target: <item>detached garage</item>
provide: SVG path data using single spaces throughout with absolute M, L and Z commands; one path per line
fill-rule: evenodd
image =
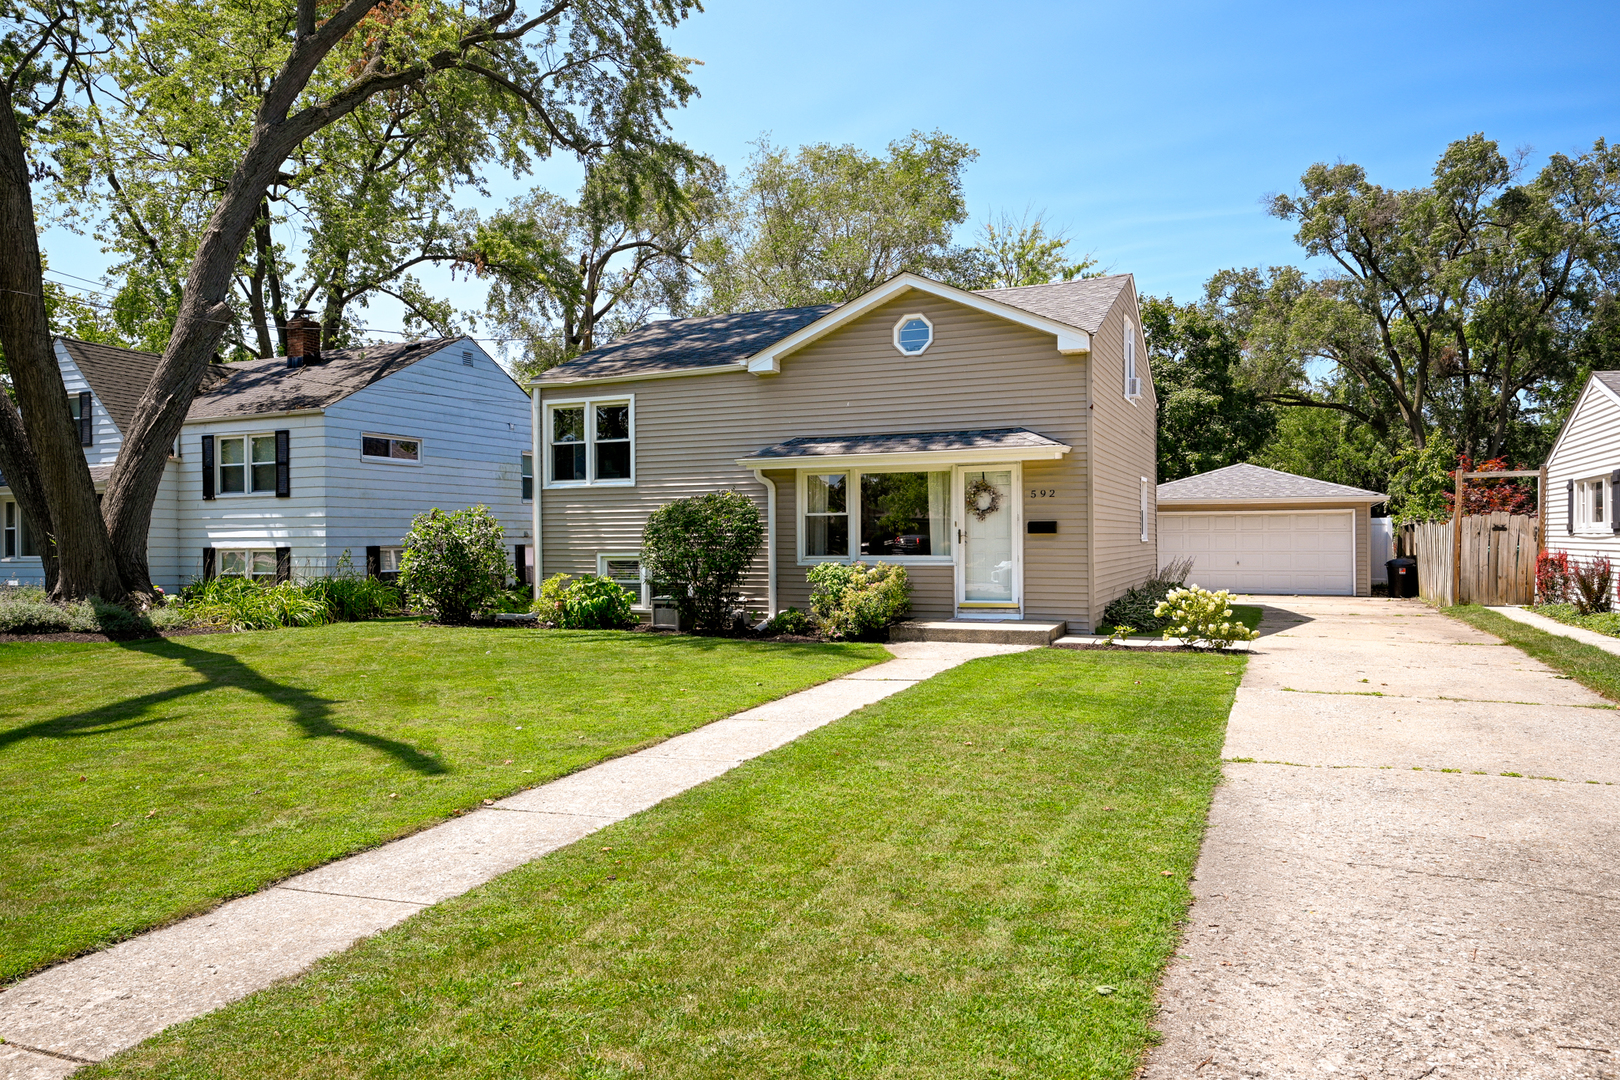
M 1205 588 L 1260 594 L 1371 595 L 1370 509 L 1387 498 L 1384 494 L 1241 463 L 1158 486 L 1157 490 L 1159 563 L 1190 557 L 1194 562 L 1189 581 Z

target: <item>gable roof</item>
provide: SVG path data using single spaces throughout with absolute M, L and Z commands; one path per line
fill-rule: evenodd
M 1114 275 L 1052 284 L 977 291 L 969 291 L 904 272 L 845 304 L 782 309 L 652 323 L 541 374 L 538 382 L 553 383 L 630 378 L 689 371 L 731 369 L 743 364 L 756 375 L 778 371 L 780 358 L 907 291 L 915 290 L 947 299 L 1057 336 L 1059 352 L 1078 353 L 1090 350 L 1090 337 L 1099 327 L 1132 276 Z
M 188 420 L 220 418 L 324 408 L 405 367 L 437 352 L 462 338 L 441 338 L 418 342 L 382 344 L 323 353 L 323 364 L 290 368 L 284 356 L 220 365 L 215 373 L 219 377 L 198 394 L 188 413 Z
M 552 372 L 567 371 L 566 379 L 582 379 L 717 366 L 734 366 L 766 346 L 821 318 L 837 306 L 831 304 L 652 322 L 544 373 L 541 378 L 553 382 Z
M 120 433 L 126 433 L 131 429 L 139 402 L 151 380 L 160 359 L 159 354 L 99 344 L 63 337 L 58 340 L 90 386 L 97 399 L 106 410 Z
M 1160 485 L 1157 489 L 1158 502 L 1175 501 L 1335 501 L 1380 502 L 1386 499 L 1385 494 L 1244 463 L 1225 467 Z

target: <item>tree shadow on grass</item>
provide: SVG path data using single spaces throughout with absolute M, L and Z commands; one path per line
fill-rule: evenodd
M 114 646 L 166 659 L 178 660 L 204 679 L 132 698 L 124 698 L 92 710 L 67 714 L 0 732 L 0 750 L 31 738 L 78 738 L 115 733 L 169 721 L 168 717 L 147 715 L 151 709 L 214 689 L 234 686 L 289 710 L 291 718 L 310 738 L 337 737 L 392 757 L 411 770 L 430 775 L 449 773 L 446 765 L 402 742 L 337 725 L 332 706 L 338 703 L 318 696 L 305 689 L 271 680 L 229 653 L 202 650 L 169 638 L 160 642 L 144 641 L 118 642 Z

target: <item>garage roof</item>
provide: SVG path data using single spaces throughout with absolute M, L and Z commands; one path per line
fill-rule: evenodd
M 1248 464 L 1238 464 L 1159 485 L 1157 491 L 1159 502 L 1331 502 L 1383 502 L 1387 496 L 1381 493 Z

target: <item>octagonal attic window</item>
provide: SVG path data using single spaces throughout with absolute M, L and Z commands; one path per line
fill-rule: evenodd
M 933 330 L 931 322 L 922 314 L 910 314 L 902 317 L 894 329 L 894 345 L 901 353 L 908 356 L 920 355 L 929 347 L 933 338 Z

